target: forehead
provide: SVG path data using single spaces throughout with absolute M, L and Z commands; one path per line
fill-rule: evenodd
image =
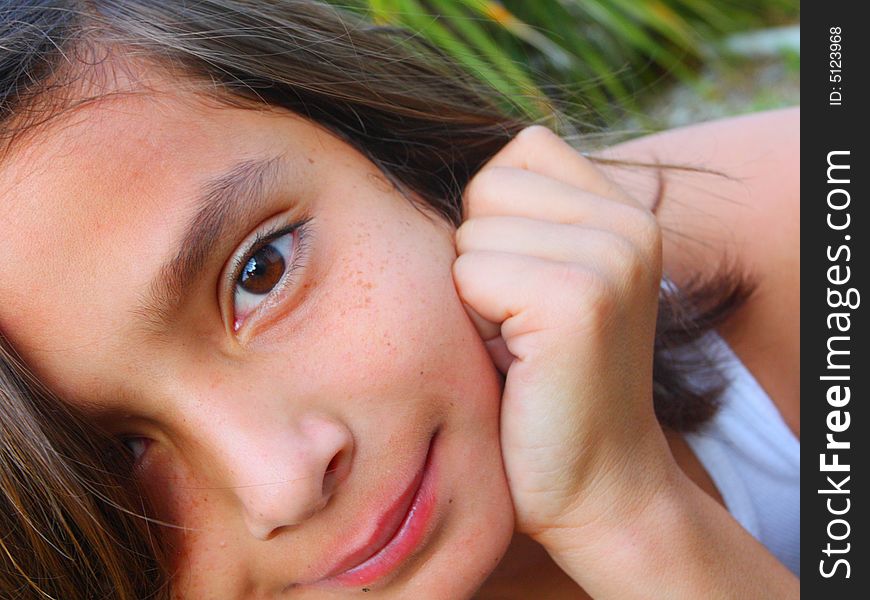
M 244 159 L 283 154 L 291 167 L 309 155 L 340 152 L 341 146 L 321 129 L 288 112 L 243 110 L 171 94 L 141 93 L 98 102 L 66 115 L 9 153 L 0 167 L 0 198 L 5 216 L 0 223 L 0 326 L 28 358 L 42 352 L 55 353 L 105 342 L 105 333 L 130 317 L 123 308 L 135 303 L 133 296 L 141 293 L 141 282 L 151 276 L 163 261 L 180 224 L 188 217 L 204 182 Z M 98 327 L 79 327 L 81 323 L 98 324 Z

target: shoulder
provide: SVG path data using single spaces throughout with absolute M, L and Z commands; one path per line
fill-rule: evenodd
M 799 373 L 800 257 L 799 108 L 767 112 L 711 122 L 660 133 L 615 146 L 597 154 L 601 158 L 650 164 L 674 165 L 683 168 L 653 168 L 607 165 L 603 167 L 610 177 L 650 207 L 661 190 L 664 194 L 656 212 L 664 233 L 664 269 L 678 286 L 692 273 L 711 274 L 726 260 L 754 276 L 758 284 L 757 292 L 719 331 L 776 404 L 789 426 L 799 435 Z
M 737 259 L 749 270 L 764 271 L 796 256 L 799 228 L 799 109 L 785 109 L 710 122 L 658 133 L 615 146 L 597 154 L 602 157 L 630 162 L 671 165 L 675 168 L 652 169 L 647 167 L 604 166 L 610 176 L 642 202 L 651 205 L 663 184 L 663 199 L 656 212 L 672 250 L 682 249 L 680 253 L 665 257 L 674 276 L 685 276 L 687 271 L 715 267 L 725 255 Z M 698 241 L 680 243 L 676 234 Z

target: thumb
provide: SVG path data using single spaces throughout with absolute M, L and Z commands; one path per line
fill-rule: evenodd
M 491 358 L 499 371 L 506 376 L 509 368 L 515 358 L 509 351 L 503 338 L 500 335 L 484 343 L 489 353 Z
M 509 351 L 501 335 L 501 328 L 500 324 L 489 321 L 485 319 L 471 307 L 467 304 L 463 302 L 463 306 L 481 338 L 484 342 L 487 350 L 495 365 L 501 373 L 506 375 L 508 369 L 514 358 L 514 357 Z

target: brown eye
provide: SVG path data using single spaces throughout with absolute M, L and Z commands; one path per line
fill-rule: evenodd
M 261 306 L 265 306 L 269 297 L 279 298 L 281 294 L 293 281 L 292 274 L 300 266 L 302 245 L 297 248 L 297 239 L 302 240 L 302 226 L 297 224 L 285 228 L 273 234 L 268 234 L 262 242 L 255 243 L 238 273 L 233 288 L 233 321 L 236 331 L 247 317 Z
M 239 285 L 243 290 L 256 295 L 263 295 L 269 293 L 280 281 L 285 271 L 285 262 L 279 251 L 271 245 L 266 245 L 254 254 L 245 265 L 239 277 Z

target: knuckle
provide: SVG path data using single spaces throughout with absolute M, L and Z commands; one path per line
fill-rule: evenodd
M 532 139 L 546 137 L 551 137 L 556 135 L 550 128 L 543 125 L 534 124 L 536 125 L 530 125 L 517 134 L 517 139 Z
M 621 257 L 621 280 L 624 281 L 626 287 L 631 287 L 639 285 L 643 285 L 649 280 L 654 277 L 655 258 L 651 256 L 641 248 L 631 243 L 626 241 L 626 248 Z
M 632 279 L 642 277 L 646 274 L 651 274 L 656 279 L 656 272 L 660 270 L 660 264 L 662 260 L 662 230 L 656 217 L 651 212 L 641 208 L 630 208 L 627 212 L 628 225 L 627 238 L 623 241 L 629 246 L 620 255 L 622 267 Z
M 472 253 L 465 253 L 460 255 L 454 260 L 452 268 L 454 277 L 458 282 L 464 281 L 466 277 L 470 276 L 474 266 L 474 258 Z
M 638 275 L 644 270 L 647 262 L 644 252 L 630 239 L 619 233 L 608 231 L 599 232 L 602 248 L 602 255 L 612 276 L 618 279 L 632 279 Z
M 558 280 L 561 287 L 569 292 L 568 298 L 576 305 L 584 312 L 601 304 L 607 305 L 616 295 L 616 288 L 603 274 L 596 270 L 577 263 L 561 263 L 556 270 L 555 276 Z
M 536 124 L 527 127 L 522 130 L 516 135 L 516 139 L 519 141 L 527 142 L 552 140 L 554 137 L 558 137 L 552 130 L 545 126 Z
M 615 279 L 596 269 L 576 263 L 562 263 L 553 274 L 554 278 L 553 289 L 563 289 L 564 293 L 551 296 L 549 300 L 562 316 L 566 320 L 564 324 L 573 332 L 587 334 L 605 331 L 619 312 L 626 286 Z
M 580 264 L 572 262 L 561 262 L 559 263 L 553 263 L 553 276 L 566 287 L 570 289 L 580 289 L 585 288 L 592 284 L 592 280 L 595 275 L 594 271 Z
M 620 269 L 630 269 L 633 265 L 641 260 L 639 249 L 629 240 L 622 236 L 617 234 L 611 234 L 610 249 L 613 259 Z
M 641 248 L 627 240 L 623 240 L 621 252 L 621 266 L 626 278 L 627 282 L 633 282 L 643 278 L 648 269 L 649 259 L 646 254 Z
M 474 226 L 474 219 L 468 219 L 461 224 L 455 231 L 454 238 L 457 252 L 460 256 L 470 248 L 471 231 Z
M 576 317 L 578 323 L 600 323 L 608 320 L 616 311 L 619 301 L 619 291 L 614 283 L 607 279 L 604 275 L 593 272 L 587 282 L 587 286 L 577 306 L 578 311 Z
M 654 214 L 647 210 L 641 209 L 636 210 L 636 228 L 639 243 L 646 249 L 654 249 L 662 244 L 662 232 L 660 224 Z
M 479 171 L 469 182 L 465 188 L 464 201 L 467 214 L 470 217 L 486 209 L 488 203 L 492 195 L 487 191 L 491 190 L 503 180 L 504 174 L 502 168 L 494 166 Z
M 454 261 L 452 267 L 452 274 L 455 288 L 459 296 L 463 301 L 467 301 L 474 297 L 480 289 L 482 278 L 481 280 L 480 273 L 481 266 L 475 251 L 458 256 Z

